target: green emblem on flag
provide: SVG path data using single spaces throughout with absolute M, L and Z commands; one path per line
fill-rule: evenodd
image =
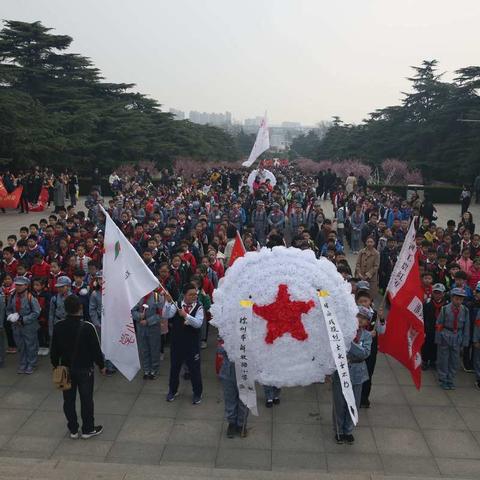
M 116 260 L 121 250 L 120 242 L 118 240 L 115 244 L 115 256 L 114 260 Z

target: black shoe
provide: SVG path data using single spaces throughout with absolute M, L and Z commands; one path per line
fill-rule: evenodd
M 279 405 L 280 403 L 280 399 L 279 397 L 275 397 L 273 400 L 274 405 Z
M 151 380 L 155 380 L 156 378 L 155 374 L 151 373 L 148 375 L 148 379 Z
M 166 401 L 169 402 L 173 402 L 178 394 L 177 392 L 173 393 L 174 392 L 168 392 L 167 396 L 166 397 Z
M 103 426 L 95 426 L 93 431 L 92 432 L 84 433 L 82 435 L 82 439 L 88 439 L 94 436 L 100 435 L 103 431 Z
M 110 377 L 116 374 L 116 370 L 106 370 L 106 376 L 109 377 Z
M 360 405 L 360 408 L 370 408 L 370 401 L 368 400 L 364 400 L 366 401 L 362 401 Z
M 143 380 L 145 380 L 149 379 L 149 374 L 145 373 L 143 376 Z
M 355 440 L 353 435 L 351 434 L 344 436 L 345 442 L 350 445 L 354 444 Z
M 266 400 L 265 404 L 266 408 L 272 408 L 273 406 L 273 400 Z
M 227 438 L 231 438 L 230 439 L 234 438 L 237 432 L 237 427 L 235 424 L 231 423 L 228 425 L 227 432 Z
M 340 434 L 340 435 L 338 434 L 336 435 L 335 436 L 335 440 L 337 444 L 344 444 L 344 435 Z
M 245 424 L 245 428 L 241 426 L 236 426 L 236 430 L 239 435 L 243 438 L 247 437 L 248 433 L 248 431 Z
M 193 395 L 192 402 L 193 405 L 197 405 L 201 403 L 202 399 L 201 395 Z
M 478 381 L 475 383 L 475 387 L 479 390 L 480 390 L 480 381 Z

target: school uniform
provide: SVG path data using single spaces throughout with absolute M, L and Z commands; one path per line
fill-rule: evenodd
M 455 376 L 458 370 L 460 358 L 460 349 L 469 345 L 469 316 L 468 309 L 462 304 L 458 309 L 451 303 L 442 307 L 436 323 L 435 343 L 437 344 L 437 369 L 438 379 L 443 389 L 450 389 L 454 388 L 454 384 Z
M 39 324 L 38 335 L 38 340 L 40 349 L 48 349 L 50 344 L 49 325 L 49 311 L 51 296 L 47 290 L 42 290 L 39 294 L 33 293 L 34 296 L 37 300 L 40 306 L 41 310 L 38 320 Z
M 161 316 L 164 304 L 164 300 L 157 290 L 145 296 L 132 310 L 132 317 L 136 324 L 136 331 L 138 344 L 144 372 L 145 375 L 154 375 L 158 374 L 160 363 L 161 335 Z M 148 325 L 143 325 L 140 323 L 142 319 L 142 313 Z M 149 308 L 144 308 L 145 304 Z
M 91 323 L 95 326 L 98 332 L 100 332 L 101 326 L 102 299 L 102 295 L 101 290 L 93 290 L 90 295 L 89 302 L 89 314 Z
M 272 230 L 273 228 L 277 229 L 280 233 L 282 233 L 284 229 L 285 217 L 284 213 L 280 210 L 274 211 L 276 210 L 272 210 L 269 214 L 267 218 L 268 218 L 268 224 Z
M 435 367 L 437 356 L 437 346 L 435 341 L 436 329 L 436 323 L 442 308 L 445 304 L 445 300 L 442 298 L 441 302 L 437 302 L 432 298 L 423 304 L 423 310 L 425 337 L 421 352 L 423 368 L 425 370 L 430 366 Z
M 202 306 L 198 302 L 192 305 L 188 306 L 182 301 L 172 304 L 165 302 L 162 316 L 169 319 L 169 329 L 171 336 L 171 345 L 170 349 L 171 359 L 169 386 L 169 394 L 175 395 L 178 391 L 180 373 L 183 363 L 185 363 L 190 373 L 194 398 L 201 398 L 203 388 L 200 367 L 200 342 L 199 337 L 204 318 L 204 311 Z M 183 308 L 187 313 L 185 320 L 178 314 L 178 310 Z
M 16 313 L 20 316 L 19 320 L 12 324 L 13 335 L 17 346 L 19 363 L 18 368 L 18 373 L 32 373 L 36 365 L 38 352 L 38 339 L 37 335 L 38 327 L 38 318 L 41 311 L 39 303 L 29 292 L 25 292 L 20 295 L 15 292 L 10 297 L 6 311 L 7 315 Z
M 263 246 L 266 244 L 266 240 L 268 228 L 267 212 L 263 209 L 259 210 L 255 209 L 252 214 L 252 221 L 254 228 L 257 241 Z
M 49 318 L 49 334 L 51 338 L 53 331 L 54 325 L 60 321 L 63 321 L 67 315 L 64 304 L 64 300 L 71 294 L 69 290 L 65 295 L 58 293 L 52 297 L 50 301 Z
M 360 329 L 351 345 L 347 355 L 350 377 L 356 404 L 358 409 L 360 406 L 362 387 L 363 383 L 369 379 L 368 369 L 365 361 L 370 354 L 372 341 L 371 333 L 364 329 Z M 333 419 L 334 431 L 336 435 L 351 435 L 353 431 L 354 427 L 349 411 L 342 392 L 341 381 L 337 372 L 335 372 L 332 378 L 333 412 Z
M 372 314 L 372 318 L 370 321 L 370 325 L 366 328 L 370 332 L 376 331 L 375 337 L 372 334 L 372 341 L 369 355 L 365 361 L 369 377 L 362 385 L 361 400 L 361 405 L 368 408 L 370 405 L 369 397 L 372 386 L 372 379 L 375 369 L 378 350 L 378 335 L 384 334 L 386 329 L 386 324 L 379 321 L 377 311 L 372 308 L 369 308 Z

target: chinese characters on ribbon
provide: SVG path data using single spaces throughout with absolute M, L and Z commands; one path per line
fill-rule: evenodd
M 348 406 L 349 412 L 355 426 L 358 422 L 358 415 L 352 386 L 349 371 L 346 351 L 343 334 L 337 321 L 332 307 L 329 302 L 329 293 L 323 290 L 318 292 L 323 315 L 324 317 L 331 348 L 338 374 L 340 379 L 343 395 Z
M 254 371 L 251 361 L 250 348 L 251 331 L 253 311 L 253 302 L 247 301 L 241 301 L 242 310 L 241 315 L 237 320 L 238 336 L 238 355 L 239 361 L 235 363 L 237 382 L 240 398 L 254 415 L 258 415 L 255 386 Z

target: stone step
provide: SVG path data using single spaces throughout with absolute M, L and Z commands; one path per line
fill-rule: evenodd
M 190 480 L 194 479 L 199 480 L 224 479 L 234 480 L 461 480 L 457 477 L 453 479 L 446 477 L 424 477 L 372 474 L 360 474 L 293 471 L 286 472 L 278 471 L 243 470 L 180 466 L 140 465 L 63 460 L 50 460 L 10 457 L 0 457 L 0 480 L 128 480 Z

